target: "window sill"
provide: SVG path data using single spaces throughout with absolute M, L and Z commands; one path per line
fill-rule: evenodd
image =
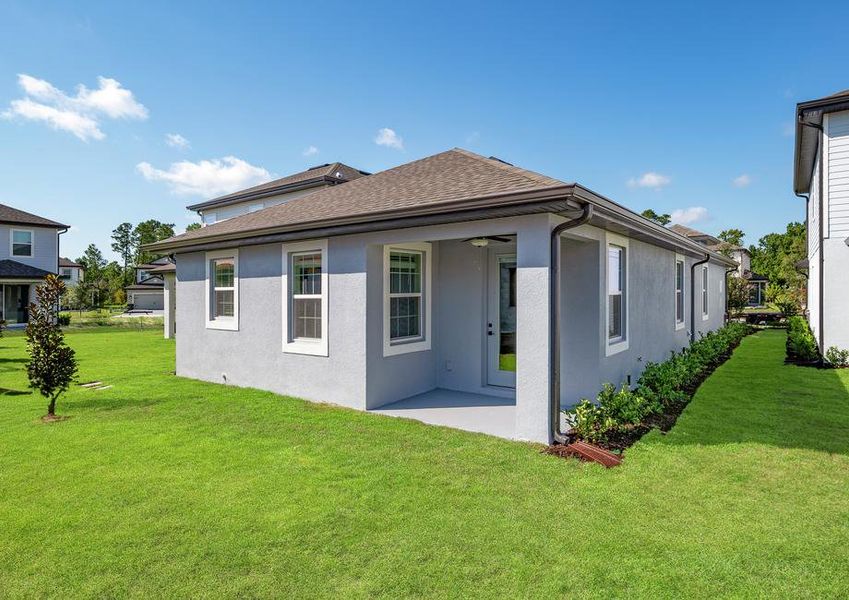
M 685 322 L 676 322 L 675 329 L 677 331 L 679 331 L 685 328 Z
M 709 316 L 708 314 L 703 314 L 702 317 L 702 321 L 708 321 L 710 317 Z
M 303 339 L 284 342 L 283 347 L 283 352 L 287 354 L 294 354 L 329 357 L 327 339 L 311 340 L 304 340 Z
M 217 319 L 215 320 L 210 320 L 206 322 L 206 328 L 216 330 L 223 330 L 238 331 L 239 327 L 238 321 L 234 319 L 229 320 Z
M 606 356 L 608 357 L 622 352 L 628 350 L 629 346 L 628 340 L 621 340 L 614 342 L 609 342 L 606 347 Z
M 392 343 L 385 339 L 383 357 L 398 355 L 415 352 L 427 351 L 431 349 L 431 344 L 429 340 L 425 339 L 417 342 Z

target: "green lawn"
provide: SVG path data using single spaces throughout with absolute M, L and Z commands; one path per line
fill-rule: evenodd
M 174 346 L 156 331 L 102 330 L 67 335 L 80 356 L 81 381 L 100 380 L 115 387 L 98 392 L 75 388 L 58 408 L 71 419 L 47 426 L 39 422 L 46 402 L 25 392 L 23 338 L 0 339 L 0 344 L 0 484 L 0 597 L 88 596 L 421 597 L 846 597 L 849 593 L 849 373 L 783 366 L 783 331 L 767 331 L 744 340 L 734 357 L 706 382 L 670 434 L 651 433 L 628 452 L 623 467 L 610 470 L 540 454 L 539 447 L 294 400 L 265 393 L 174 378 Z

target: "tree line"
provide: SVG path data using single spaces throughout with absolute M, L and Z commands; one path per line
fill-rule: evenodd
M 174 223 L 161 223 L 153 218 L 134 225 L 128 222 L 121 223 L 112 232 L 111 250 L 119 256 L 120 261 L 107 261 L 98 247 L 94 244 L 89 244 L 82 256 L 75 261 L 83 266 L 84 273 L 80 282 L 66 293 L 63 304 L 69 307 L 81 309 L 103 306 L 107 304 L 122 305 L 127 302 L 125 287 L 133 283 L 135 267 L 155 260 L 162 256 L 142 249 L 144 245 L 174 236 Z

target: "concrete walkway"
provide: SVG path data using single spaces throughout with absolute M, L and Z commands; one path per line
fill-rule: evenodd
M 446 426 L 469 431 L 483 433 L 509 439 L 515 439 L 515 428 L 516 412 L 515 399 L 441 389 L 436 389 L 431 391 L 395 402 L 370 411 L 375 413 L 417 420 L 429 424 Z

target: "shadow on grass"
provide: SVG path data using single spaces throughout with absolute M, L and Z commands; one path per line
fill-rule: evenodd
M 0 397 L 7 396 L 13 396 L 32 395 L 32 390 L 17 390 L 5 388 L 0 387 Z
M 702 386 L 676 426 L 662 443 L 681 445 L 715 445 L 741 443 L 752 443 L 849 455 L 849 370 L 821 369 L 784 364 L 784 349 L 785 335 L 783 331 L 766 331 L 746 339 L 730 360 L 713 374 Z

